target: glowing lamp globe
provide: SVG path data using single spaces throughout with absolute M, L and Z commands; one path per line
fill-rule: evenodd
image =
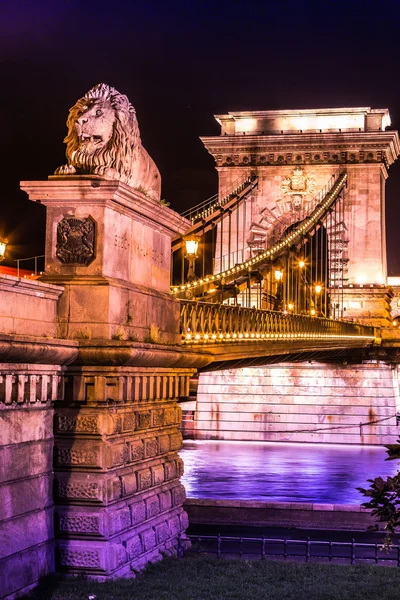
M 7 245 L 7 240 L 0 240 L 0 262 L 4 260 L 5 256 L 5 253 Z
M 199 243 L 199 238 L 195 236 L 193 236 L 185 239 L 186 255 L 187 258 L 197 258 L 197 254 Z

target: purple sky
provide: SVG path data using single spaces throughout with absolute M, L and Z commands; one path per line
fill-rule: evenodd
M 44 208 L 28 201 L 18 187 L 19 180 L 47 178 L 64 160 L 65 122 L 69 107 L 94 84 L 105 81 L 127 95 L 137 110 L 143 143 L 160 168 L 163 181 L 163 196 L 179 212 L 216 192 L 216 175 L 212 161 L 198 137 L 220 133 L 213 114 L 234 110 L 355 106 L 389 107 L 394 128 L 400 128 L 400 80 L 398 63 L 400 55 L 400 3 L 396 0 L 381 2 L 377 0 L 265 0 L 261 1 L 217 0 L 121 0 L 117 2 L 98 0 L 2 0 L 0 7 L 0 84 L 2 109 L 1 129 L 3 140 L 1 147 L 2 186 L 0 210 L 0 235 L 7 235 L 13 243 L 13 258 L 42 253 L 44 245 Z M 400 274 L 400 253 L 397 249 L 398 229 L 400 225 L 400 161 L 392 167 L 387 187 L 387 210 L 389 265 L 392 273 Z

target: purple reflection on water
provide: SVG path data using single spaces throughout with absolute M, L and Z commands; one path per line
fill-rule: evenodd
M 185 465 L 185 473 L 182 480 L 189 498 L 216 498 L 270 501 L 289 501 L 343 504 L 359 504 L 365 499 L 355 488 L 359 486 L 368 487 L 367 479 L 395 474 L 398 469 L 398 461 L 385 461 L 387 454 L 383 447 L 278 443 L 194 441 L 185 441 L 180 453 Z

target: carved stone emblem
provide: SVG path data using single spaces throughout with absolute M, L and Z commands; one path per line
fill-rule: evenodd
M 91 217 L 80 219 L 73 217 L 65 217 L 57 224 L 57 238 L 56 255 L 62 264 L 82 264 L 87 266 L 95 259 L 95 222 Z
M 304 175 L 303 169 L 300 167 L 295 167 L 292 174 L 292 177 L 288 177 L 284 179 L 281 185 L 282 194 L 291 196 L 292 208 L 295 211 L 303 209 L 303 197 L 307 195 L 315 193 L 315 180 Z

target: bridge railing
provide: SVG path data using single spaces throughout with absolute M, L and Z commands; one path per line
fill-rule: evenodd
M 184 343 L 202 343 L 263 341 L 280 339 L 319 338 L 363 338 L 373 340 L 376 336 L 375 328 L 345 321 L 338 321 L 327 318 L 265 310 L 187 300 L 181 300 L 181 331 Z
M 248 186 L 257 181 L 257 176 L 248 173 L 245 178 L 241 177 L 231 184 L 229 190 L 225 192 L 225 193 L 220 200 L 218 194 L 217 194 L 197 205 L 181 213 L 182 216 L 194 223 L 199 220 L 207 218 L 209 216 L 218 209 L 223 207 L 236 195 L 243 191 Z

